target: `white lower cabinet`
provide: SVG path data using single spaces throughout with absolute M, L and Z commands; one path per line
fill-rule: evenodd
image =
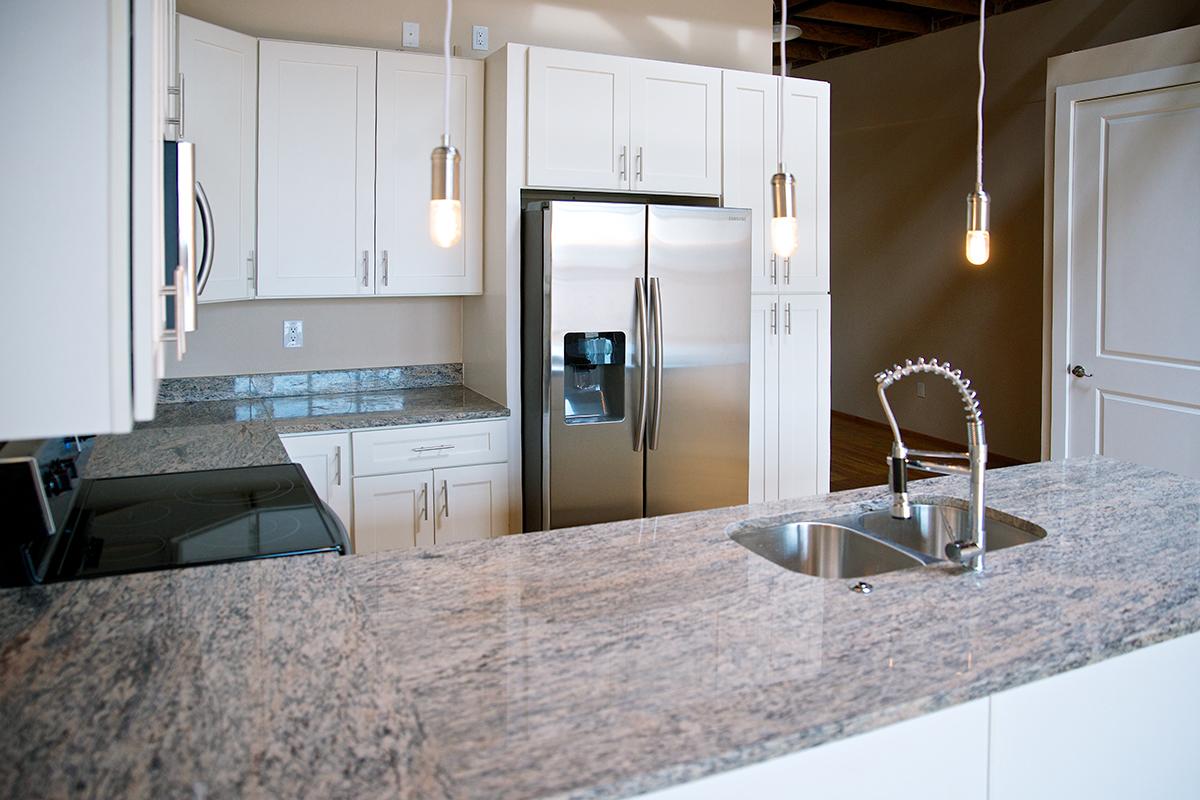
M 357 477 L 354 481 L 354 501 L 355 515 L 354 548 L 356 554 L 491 538 L 507 532 L 508 502 L 508 469 L 506 464 L 487 464 L 385 475 Z
M 829 491 L 830 349 L 829 295 L 756 295 L 752 296 L 750 467 L 749 503 L 823 493 Z
M 302 467 L 317 494 L 337 515 L 349 532 L 352 526 L 350 451 L 350 434 L 343 432 L 281 436 L 281 440 L 292 462 Z

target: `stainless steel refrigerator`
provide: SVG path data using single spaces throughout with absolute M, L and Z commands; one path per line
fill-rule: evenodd
M 751 213 L 743 209 L 594 202 L 552 201 L 533 204 L 524 212 L 522 312 L 523 480 L 525 530 L 541 530 L 732 505 L 748 501 Z

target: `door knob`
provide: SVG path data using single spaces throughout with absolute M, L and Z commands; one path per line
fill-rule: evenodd
M 1081 365 L 1075 365 L 1070 371 L 1072 375 L 1078 378 L 1092 377 L 1092 373 L 1086 372 L 1085 367 Z

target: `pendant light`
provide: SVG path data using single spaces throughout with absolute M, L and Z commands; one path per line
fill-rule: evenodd
M 989 212 L 990 199 L 983 187 L 983 108 L 986 76 L 984 62 L 985 18 L 985 0 L 980 0 L 980 19 L 978 49 L 979 90 L 977 99 L 976 176 L 975 188 L 967 197 L 968 210 L 965 254 L 969 263 L 979 266 L 987 263 L 990 255 Z
M 772 250 L 778 258 L 790 258 L 797 251 L 799 243 L 799 223 L 796 215 L 795 184 L 794 176 L 786 172 L 783 160 L 784 124 L 784 82 L 786 75 L 786 34 L 779 37 L 780 61 L 779 101 L 777 114 L 778 126 L 777 152 L 778 170 L 771 178 L 772 216 L 770 231 Z M 787 1 L 783 0 L 781 5 L 780 30 L 784 34 L 787 29 Z
M 460 153 L 450 142 L 451 73 L 450 46 L 452 14 L 452 0 L 446 0 L 446 15 L 443 46 L 444 64 L 444 92 L 443 133 L 440 145 L 432 151 L 432 186 L 429 221 L 431 238 L 436 245 L 443 248 L 451 248 L 460 241 L 462 234 L 462 210 L 460 188 Z

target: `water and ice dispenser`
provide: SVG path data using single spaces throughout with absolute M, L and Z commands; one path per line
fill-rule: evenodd
M 564 334 L 564 398 L 565 422 L 570 425 L 622 421 L 624 417 L 626 343 L 624 332 L 575 332 Z

